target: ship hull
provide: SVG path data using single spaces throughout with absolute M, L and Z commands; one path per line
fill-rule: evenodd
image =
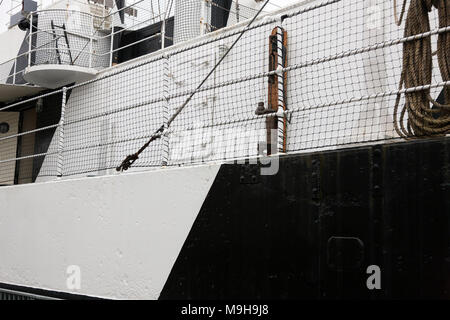
M 353 148 L 279 157 L 279 171 L 273 175 L 260 175 L 261 165 L 234 163 L 162 170 L 109 177 L 101 177 L 4 188 L 0 190 L 0 198 L 11 214 L 2 214 L 0 238 L 1 254 L 0 278 L 3 288 L 35 291 L 42 295 L 79 298 L 83 297 L 151 299 L 347 299 L 450 298 L 450 138 L 439 138 L 389 144 L 380 144 Z M 43 203 L 18 204 L 5 198 L 13 188 L 16 197 L 25 192 L 35 192 L 34 187 L 42 192 L 79 190 L 61 199 L 59 212 Z M 66 267 L 71 264 L 80 265 L 82 272 L 81 288 L 74 290 L 66 289 Z M 379 266 L 380 288 L 369 287 L 370 266 Z

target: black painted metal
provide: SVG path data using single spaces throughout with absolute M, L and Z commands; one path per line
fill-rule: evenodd
M 121 32 L 116 35 L 116 38 L 119 43 L 118 49 L 134 43 L 139 42 L 135 44 L 120 50 L 118 52 L 116 60 L 121 63 L 161 49 L 161 36 L 152 38 L 141 42 L 138 41 L 159 33 L 161 33 L 162 26 L 162 22 L 158 22 L 147 27 L 136 30 L 128 30 Z M 173 44 L 174 17 L 171 17 L 166 20 L 166 37 L 165 46 L 168 47 Z
M 398 298 L 450 298 L 450 138 L 434 139 L 290 156 L 280 159 L 280 172 L 273 176 L 259 176 L 257 181 L 250 181 L 248 165 L 223 165 L 194 224 L 159 299 L 313 298 L 320 299 L 354 298 L 361 299 Z M 381 269 L 381 290 L 368 290 L 366 283 L 369 276 L 366 271 L 369 265 L 378 265 Z
M 213 4 L 211 7 L 211 24 L 213 28 L 213 31 L 220 29 L 227 26 L 228 19 L 232 4 L 232 0 L 212 0 Z
M 27 287 L 2 283 L 0 283 L 0 301 L 3 300 L 105 300 L 105 299 L 96 297 L 81 295 L 70 293 L 37 288 Z
M 18 293 L 8 292 L 4 292 L 0 291 L 0 301 L 13 301 L 32 300 L 36 300 L 36 299 L 27 295 L 22 294 Z
M 58 48 L 58 41 L 59 37 L 56 34 L 55 30 L 55 26 L 53 20 L 51 20 L 51 24 L 52 32 L 53 39 L 55 43 L 55 50 L 57 55 L 58 63 L 59 64 L 61 64 L 61 56 L 60 52 Z

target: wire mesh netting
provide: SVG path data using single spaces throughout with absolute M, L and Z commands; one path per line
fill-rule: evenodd
M 110 42 L 109 31 L 95 28 L 95 19 L 101 18 L 87 13 L 76 11 L 55 9 L 55 10 L 50 9 L 41 11 L 33 16 L 35 26 L 31 38 L 27 41 L 31 41 L 32 57 L 30 61 L 31 65 L 54 64 L 62 64 L 96 68 L 100 69 L 109 66 L 109 58 Z
M 432 55 L 433 72 L 429 82 L 416 87 L 400 88 L 404 44 L 427 37 L 431 39 L 433 51 L 437 50 L 438 37 L 449 33 L 450 27 L 438 25 L 437 9 L 430 12 L 430 32 L 404 37 L 404 26 L 396 26 L 391 1 L 381 0 L 324 0 L 309 1 L 290 10 L 263 17 L 250 26 L 236 45 L 199 90 L 195 89 L 228 50 L 245 26 L 212 33 L 186 45 L 179 45 L 130 64 L 109 70 L 90 82 L 69 87 L 51 94 L 56 100 L 54 108 L 60 109 L 64 100 L 63 117 L 52 116 L 55 126 L 41 131 L 49 131 L 41 155 L 36 149 L 30 153 L 34 160 L 41 159 L 40 163 L 34 164 L 34 180 L 43 181 L 46 177 L 103 174 L 115 169 L 126 156 L 135 153 L 172 116 L 191 94 L 196 93 L 184 109 L 174 118 L 167 130 L 140 155 L 134 166 L 148 168 L 187 165 L 261 156 L 261 142 L 268 144 L 268 119 L 275 117 L 284 121 L 285 127 L 281 128 L 285 142 L 285 153 L 307 152 L 338 148 L 382 141 L 402 140 L 394 127 L 394 107 L 398 97 L 404 105 L 405 95 L 426 91 L 434 98 L 440 97 L 449 80 L 441 77 L 437 55 Z M 20 159 L 18 150 L 24 146 L 17 141 L 28 135 L 16 136 L 21 130 L 9 132 L 10 139 L 0 138 L 0 177 L 4 184 L 10 184 L 19 174 L 10 172 Z M 288 44 L 281 51 L 286 64 L 273 66 L 270 54 L 273 45 L 270 37 L 275 30 L 285 30 Z M 280 102 L 274 113 L 255 113 L 259 105 L 271 106 L 271 87 L 275 78 L 278 84 L 282 76 L 286 83 L 276 97 Z M 15 111 L 22 103 L 0 109 L 0 115 Z M 52 108 L 45 96 L 43 109 Z M 36 104 L 38 99 L 31 100 L 28 104 Z M 407 114 L 403 121 L 407 126 Z

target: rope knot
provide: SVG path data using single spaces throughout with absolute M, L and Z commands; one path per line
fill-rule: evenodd
M 116 171 L 120 172 L 121 171 L 127 171 L 134 163 L 139 158 L 137 154 L 133 154 L 126 157 L 126 159 L 124 159 L 120 166 L 116 168 Z

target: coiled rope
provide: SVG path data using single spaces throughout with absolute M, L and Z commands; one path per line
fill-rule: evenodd
M 394 127 L 399 136 L 408 139 L 446 134 L 450 132 L 450 105 L 439 103 L 430 96 L 430 89 L 405 94 L 405 103 L 399 114 L 399 106 L 402 94 L 397 95 L 394 111 Z M 416 87 L 431 84 L 433 67 L 432 62 L 433 56 L 430 36 L 406 42 L 403 47 L 403 65 L 399 89 Z M 429 13 L 434 5 L 439 11 L 439 28 L 450 26 L 450 0 L 411 0 L 406 18 L 404 36 L 406 37 L 430 31 Z M 447 31 L 438 35 L 437 57 L 443 82 L 450 80 L 450 60 L 448 56 L 450 52 L 450 36 Z M 406 8 L 406 0 L 404 0 L 400 17 L 397 16 L 397 1 L 394 0 L 394 12 L 396 25 L 401 25 Z M 450 102 L 450 86 L 445 86 L 444 91 L 445 103 Z M 407 114 L 406 128 L 404 119 Z

